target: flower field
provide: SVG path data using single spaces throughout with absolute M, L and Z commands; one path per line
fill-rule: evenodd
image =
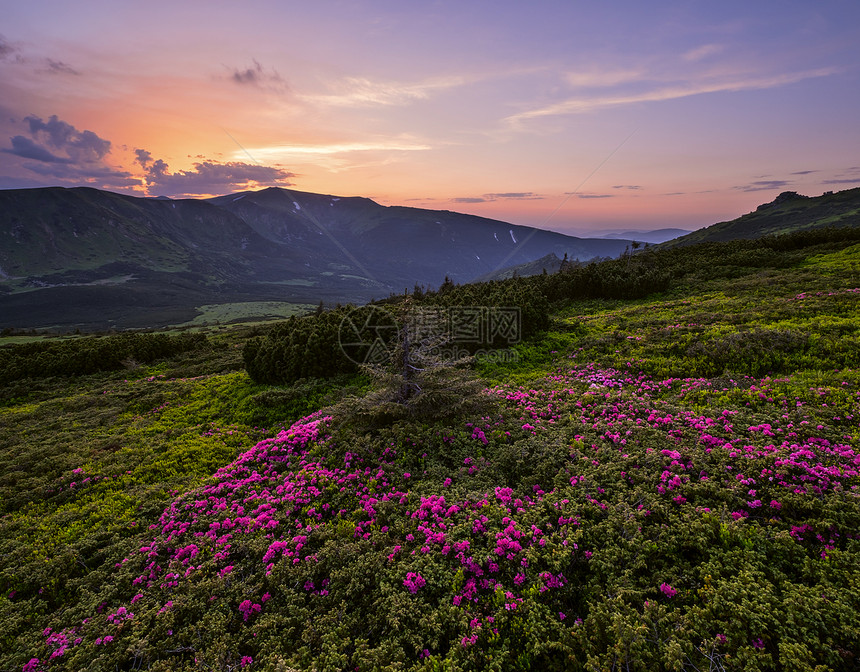
M 366 380 L 348 379 L 335 386 L 305 381 L 301 396 L 251 382 L 243 371 L 229 370 L 240 335 L 210 344 L 220 371 L 188 355 L 137 371 L 45 384 L 0 406 L 0 436 L 9 446 L 0 480 L 4 496 L 0 529 L 0 670 L 148 669 L 153 670 L 860 670 L 860 300 L 854 250 L 815 251 L 816 260 L 633 301 L 580 301 L 559 308 L 550 331 L 519 346 L 520 364 L 479 366 L 489 409 L 482 415 L 441 422 L 407 419 L 371 430 L 351 422 L 343 398 L 362 393 Z

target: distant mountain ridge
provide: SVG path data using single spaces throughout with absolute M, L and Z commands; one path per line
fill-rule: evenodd
M 633 230 L 618 232 L 607 233 L 597 237 L 609 239 L 617 239 L 632 240 L 645 243 L 656 244 L 668 241 L 690 233 L 690 229 L 670 228 L 663 228 L 649 231 L 637 231 Z
M 555 253 L 551 253 L 534 261 L 504 268 L 481 276 L 476 279 L 476 282 L 487 282 L 497 280 L 501 280 L 514 277 L 524 277 L 541 274 L 545 272 L 549 274 L 558 272 L 563 262 Z
M 84 187 L 0 190 L 0 328 L 71 326 L 90 328 L 161 326 L 193 319 L 200 305 L 236 302 L 277 301 L 297 303 L 361 302 L 421 286 L 438 287 L 446 277 L 460 284 L 504 266 L 526 263 L 552 253 L 586 260 L 599 256 L 617 256 L 630 241 L 585 239 L 455 212 L 383 206 L 367 198 L 332 196 L 279 188 L 250 191 L 207 199 L 138 198 Z
M 808 197 L 791 191 L 783 192 L 772 201 L 758 206 L 756 210 L 730 221 L 718 223 L 664 243 L 660 247 L 671 247 L 713 241 L 724 241 L 736 239 L 753 239 L 768 235 L 786 233 L 827 226 L 844 227 L 860 227 L 860 187 L 836 192 L 827 192 L 817 197 Z

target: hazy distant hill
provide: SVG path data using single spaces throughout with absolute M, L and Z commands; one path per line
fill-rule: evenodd
M 718 223 L 665 243 L 661 246 L 668 247 L 710 241 L 723 241 L 737 239 L 752 239 L 771 234 L 786 233 L 825 226 L 852 227 L 860 226 L 860 187 L 834 193 L 829 192 L 817 197 L 808 197 L 792 192 L 783 192 L 771 202 L 759 206 L 755 211 L 730 221 Z
M 665 242 L 690 233 L 689 229 L 669 228 L 647 231 L 630 231 L 612 232 L 599 236 L 600 238 L 632 240 L 654 244 Z
M 560 268 L 562 264 L 562 259 L 558 257 L 555 253 L 551 253 L 543 257 L 534 261 L 507 267 L 488 273 L 477 278 L 475 282 L 486 282 L 496 280 L 501 280 L 516 277 L 524 277 L 541 274 L 545 272 L 551 274 L 557 272 Z
M 447 276 L 457 283 L 466 282 L 501 267 L 525 263 L 552 253 L 585 260 L 598 256 L 617 256 L 630 241 L 584 239 L 459 213 L 383 206 L 365 198 L 345 198 L 274 188 L 202 200 L 131 197 L 89 188 L 0 190 L 0 327 L 80 326 L 90 328 L 158 326 L 193 319 L 200 305 L 273 300 L 296 303 L 361 302 L 422 285 L 436 288 Z

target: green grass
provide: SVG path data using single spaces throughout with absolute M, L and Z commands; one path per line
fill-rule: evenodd
M 308 304 L 298 304 L 286 302 L 266 301 L 259 301 L 255 302 L 247 302 L 203 305 L 196 309 L 202 313 L 192 320 L 176 326 L 196 326 L 242 322 L 259 322 L 269 320 L 283 319 L 295 315 L 300 315 L 312 311 L 315 307 Z
M 0 347 L 8 345 L 23 344 L 25 343 L 38 342 L 50 337 L 44 334 L 36 334 L 32 335 L 14 335 L 0 336 Z

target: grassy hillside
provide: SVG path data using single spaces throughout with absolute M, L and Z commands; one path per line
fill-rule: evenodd
M 705 242 L 727 241 L 737 239 L 753 239 L 769 235 L 788 233 L 822 227 L 860 227 L 860 187 L 810 198 L 791 192 L 784 192 L 772 202 L 759 206 L 757 210 L 731 221 L 718 223 L 664 243 L 661 247 L 670 247 Z
M 254 384 L 240 367 L 242 346 L 258 332 L 234 328 L 170 359 L 89 376 L 18 379 L 0 392 L 0 670 L 74 669 L 229 670 L 612 670 L 858 670 L 860 658 L 860 242 L 851 234 L 833 232 L 754 243 L 724 243 L 648 253 L 557 276 L 509 280 L 554 301 L 551 328 L 515 346 L 517 362 L 479 364 L 481 412 L 443 421 L 407 414 L 387 424 L 355 410 L 373 393 L 371 380 L 360 376 L 299 381 L 290 388 Z M 627 285 L 657 266 L 670 280 L 663 293 L 624 299 Z

